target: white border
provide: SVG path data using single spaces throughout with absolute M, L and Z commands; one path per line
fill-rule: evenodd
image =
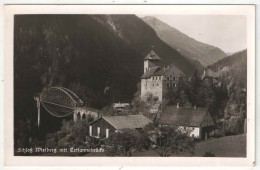
M 5 146 L 4 144 L 5 154 L 4 166 L 11 166 L 80 166 L 102 166 L 164 166 L 236 166 L 253 166 L 255 158 L 255 84 L 255 6 L 251 5 L 176 5 L 178 6 L 170 5 L 113 5 L 75 5 L 71 6 L 67 5 L 49 5 L 45 6 L 33 5 L 28 6 L 10 5 L 4 7 L 5 17 L 5 35 L 4 40 L 5 44 L 4 77 L 5 82 L 4 85 L 5 94 L 4 107 L 4 118 L 5 122 L 4 127 Z M 17 157 L 13 156 L 13 76 L 13 18 L 14 14 L 132 14 L 147 15 L 151 14 L 172 15 L 247 15 L 247 20 L 248 68 L 247 78 L 248 80 L 248 92 L 247 97 L 248 101 L 247 110 L 248 115 L 247 148 L 248 158 L 203 158 L 205 157 L 179 158 L 174 157 L 168 158 L 164 158 L 158 157 L 154 158 L 144 157 L 140 158 L 136 157 L 125 158 L 121 157 L 100 157 L 96 158 L 90 157 Z

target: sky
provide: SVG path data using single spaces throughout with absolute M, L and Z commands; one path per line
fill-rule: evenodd
M 232 53 L 240 51 L 246 49 L 247 47 L 246 37 L 247 35 L 246 16 L 234 15 L 170 15 L 172 16 L 166 15 L 153 15 L 158 19 L 177 29 L 182 32 L 191 37 L 201 42 L 215 46 L 221 49 L 227 53 Z

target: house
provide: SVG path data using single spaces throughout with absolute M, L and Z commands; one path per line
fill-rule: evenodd
M 113 107 L 117 114 L 118 113 L 119 113 L 130 107 L 130 104 L 128 103 L 122 103 L 118 102 L 120 103 L 115 103 L 114 102 Z
M 179 78 L 183 75 L 183 72 L 173 64 L 168 66 L 159 67 L 158 65 L 161 59 L 155 52 L 154 50 L 151 50 L 148 54 L 144 59 L 144 73 L 141 77 L 141 99 L 144 99 L 146 94 L 149 93 L 158 98 L 158 101 L 162 101 L 164 99 L 170 89 L 171 90 L 176 89 Z
M 137 130 L 142 128 L 146 125 L 152 122 L 152 121 L 141 114 L 137 114 L 139 115 L 135 115 L 115 116 L 104 116 L 94 121 L 89 124 L 89 136 L 92 136 L 98 138 L 108 138 L 110 134 L 117 132 L 120 132 L 125 129 L 137 129 Z
M 76 107 L 74 110 L 73 119 L 74 121 L 79 120 L 85 120 L 89 122 L 95 120 L 96 120 L 102 116 L 102 111 L 92 108 L 88 107 Z
M 206 69 L 205 69 L 202 76 L 201 77 L 202 80 L 208 82 L 206 83 L 211 83 L 215 84 L 218 83 L 219 77 L 219 75 L 215 72 L 212 70 L 208 68 Z
M 161 116 L 159 119 L 159 123 L 162 125 L 171 125 L 176 126 L 180 129 L 185 131 L 190 130 L 190 136 L 193 137 L 206 140 L 208 137 L 210 132 L 214 130 L 214 128 L 215 124 L 212 117 L 207 108 L 195 108 L 197 107 L 191 108 L 181 108 L 174 106 L 166 106 L 163 111 Z

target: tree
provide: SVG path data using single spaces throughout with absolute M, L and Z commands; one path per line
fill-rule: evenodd
M 156 146 L 154 150 L 161 156 L 163 157 L 167 157 L 175 153 L 184 152 L 189 152 L 192 154 L 194 153 L 194 149 L 195 145 L 193 139 L 194 138 L 189 137 L 189 132 L 184 132 L 180 130 L 179 131 L 176 127 L 170 126 L 166 126 L 146 125 L 149 127 L 145 127 L 146 132 L 150 139 L 155 141 Z
M 93 90 L 92 90 L 85 85 L 83 85 L 79 82 L 72 82 L 74 83 L 70 83 L 69 88 L 70 89 L 76 94 L 78 95 L 80 99 L 84 102 L 85 106 L 91 106 L 92 103 L 95 98 L 97 98 L 97 96 Z
M 196 70 L 193 75 L 191 77 L 190 81 L 188 85 L 189 91 L 189 96 L 190 102 L 194 105 L 198 105 L 198 102 L 202 99 L 200 98 L 199 97 L 199 92 L 204 89 L 202 89 L 202 82 L 199 76 L 198 77 L 198 73 Z
M 176 89 L 174 88 L 170 89 L 167 94 L 166 97 L 169 102 L 168 104 L 171 105 L 176 105 L 178 102 L 180 106 L 185 107 L 189 107 L 191 106 L 190 99 L 190 91 L 191 86 L 188 84 L 190 84 L 189 80 L 185 77 L 181 76 L 180 78 L 179 76 L 179 80 L 177 84 L 177 88 Z
M 129 111 L 129 112 L 136 113 L 141 113 L 145 115 L 149 115 L 152 111 L 152 113 L 157 113 L 161 110 L 163 106 L 166 106 L 168 102 L 168 99 L 161 101 L 161 102 L 159 101 L 157 96 L 153 96 L 153 94 L 149 92 L 145 93 L 142 99 L 141 98 L 141 94 L 139 86 L 140 84 L 139 82 L 137 86 L 139 90 L 135 93 L 135 96 L 131 103 L 131 107 Z
M 117 132 L 110 135 L 110 136 L 105 142 L 106 145 L 107 155 L 112 156 L 120 155 L 125 156 L 132 156 L 132 153 L 138 150 L 141 150 L 143 147 L 144 142 L 141 140 L 143 139 L 139 132 L 136 130 L 130 129 L 126 129 L 121 132 Z
M 80 121 L 76 121 L 73 126 L 71 132 L 71 136 L 75 139 L 75 143 L 76 142 L 84 143 L 85 140 L 87 135 L 88 135 L 89 129 L 88 129 L 89 127 L 87 122 L 85 121 L 84 121 L 78 120 Z
M 65 121 L 65 119 L 62 123 L 61 129 L 58 131 L 47 135 L 46 144 L 47 147 L 55 148 L 58 147 L 65 148 L 63 147 L 77 146 L 81 146 L 85 145 L 86 136 L 88 135 L 88 125 L 86 121 L 80 121 L 82 120 L 75 121 L 71 120 L 69 121 Z

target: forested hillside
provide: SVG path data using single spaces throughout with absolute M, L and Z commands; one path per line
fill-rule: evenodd
M 247 49 L 242 51 L 234 54 L 217 62 L 209 67 L 215 71 L 220 75 L 221 80 L 227 88 L 227 93 L 228 93 L 226 105 L 224 109 L 224 128 L 227 132 L 234 133 L 242 132 L 244 127 L 244 120 L 247 116 L 247 82 Z
M 219 74 L 224 78 L 232 80 L 232 82 L 235 82 L 242 85 L 245 89 L 246 88 L 247 76 L 247 50 L 243 50 L 243 51 L 235 53 L 217 62 L 210 66 L 208 67 L 215 71 Z

